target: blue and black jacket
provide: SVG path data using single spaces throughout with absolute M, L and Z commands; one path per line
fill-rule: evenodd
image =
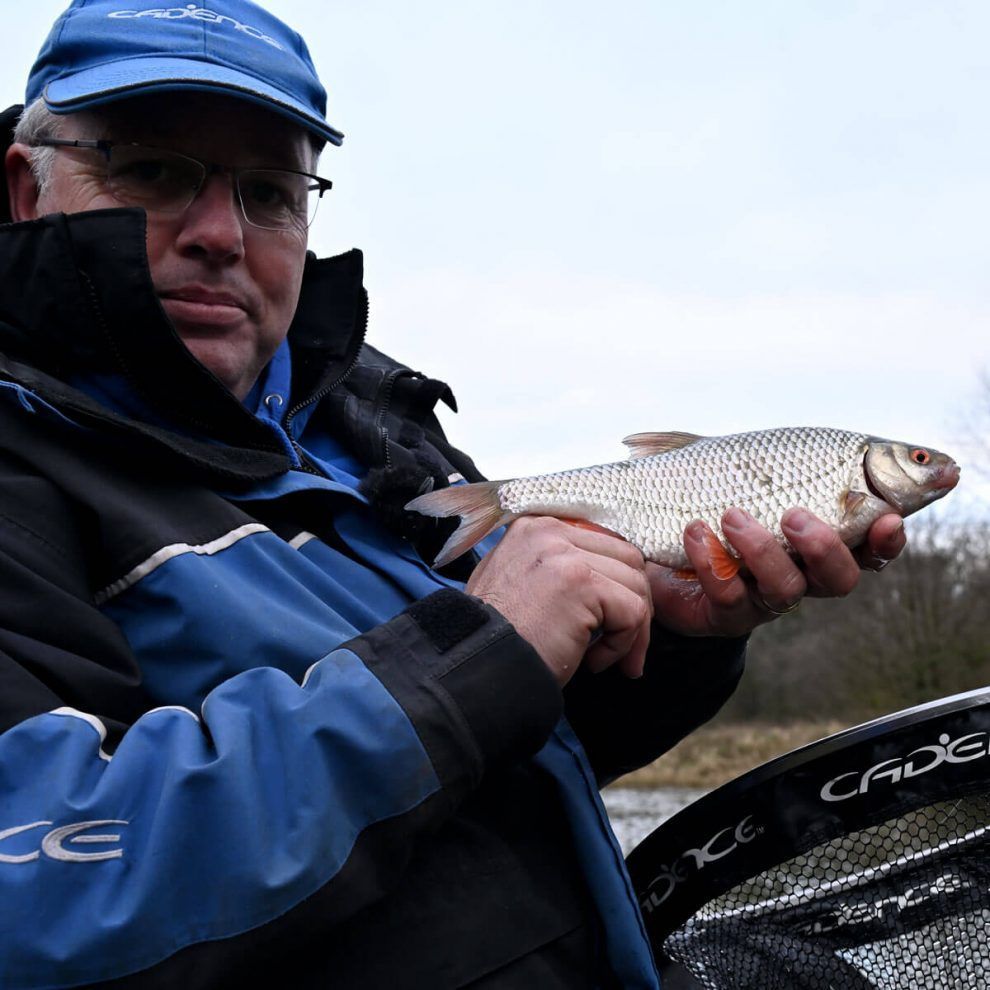
M 474 988 L 652 987 L 657 980 L 627 877 L 597 794 L 597 786 L 652 759 L 717 710 L 741 674 L 741 642 L 683 639 L 656 628 L 644 679 L 579 673 L 562 694 L 535 652 L 497 612 L 462 591 L 471 559 L 440 575 L 424 563 L 446 534 L 401 510 L 408 497 L 457 475 L 478 479 L 473 462 L 447 444 L 432 410 L 448 389 L 380 355 L 363 341 L 368 308 L 358 251 L 308 264 L 296 322 L 251 402 L 240 403 L 184 349 L 152 292 L 141 211 L 111 209 L 0 227 L 0 901 L 0 987 L 226 987 L 231 986 Z

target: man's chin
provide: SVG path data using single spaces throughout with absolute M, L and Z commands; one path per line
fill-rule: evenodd
M 257 365 L 257 357 L 253 354 L 247 355 L 238 347 L 234 341 L 200 336 L 184 336 L 180 330 L 180 335 L 192 356 L 209 371 L 231 392 L 241 401 L 246 396 L 257 379 L 261 369 Z

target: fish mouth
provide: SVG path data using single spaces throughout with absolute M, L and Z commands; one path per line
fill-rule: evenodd
M 939 471 L 932 483 L 932 489 L 940 491 L 947 491 L 952 489 L 958 484 L 961 474 L 961 467 L 955 462 L 950 460 L 948 464 L 944 465 Z

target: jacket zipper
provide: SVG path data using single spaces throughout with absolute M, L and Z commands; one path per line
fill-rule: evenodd
M 314 467 L 307 459 L 302 449 L 292 436 L 290 431 L 292 418 L 300 411 L 310 405 L 320 401 L 341 385 L 351 373 L 358 362 L 360 353 L 366 337 L 369 320 L 369 297 L 366 289 L 362 288 L 362 311 L 360 320 L 358 341 L 348 365 L 332 383 L 291 408 L 285 418 L 283 429 L 299 459 L 302 469 L 307 472 L 322 477 L 323 473 Z
M 346 368 L 332 383 L 310 397 L 294 406 L 287 414 L 285 420 L 286 433 L 294 416 L 305 407 L 321 400 L 337 388 L 351 373 L 358 362 L 360 352 L 366 336 L 369 318 L 369 304 L 367 290 L 362 289 L 363 309 L 359 333 L 358 344 Z
M 412 372 L 400 368 L 391 370 L 386 377 L 379 391 L 376 422 L 382 449 L 382 460 L 386 468 L 390 468 L 392 464 L 388 444 L 388 428 L 385 423 L 391 401 L 395 383 L 399 377 L 412 376 Z

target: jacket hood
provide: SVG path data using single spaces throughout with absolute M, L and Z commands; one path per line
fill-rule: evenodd
M 23 104 L 16 104 L 9 107 L 0 114 L 0 151 L 4 157 L 13 141 L 13 135 L 16 124 L 24 108 Z M 0 223 L 9 223 L 12 219 L 9 207 L 9 201 L 5 169 L 0 167 Z
M 119 373 L 150 407 L 188 432 L 224 443 L 273 450 L 280 449 L 277 439 L 185 348 L 160 304 L 153 288 L 145 247 L 145 215 L 142 210 L 118 208 L 71 214 L 53 214 L 36 220 L 0 226 L 0 268 L 5 274 L 5 287 L 0 296 L 0 352 L 63 383 L 77 375 Z M 308 257 L 298 309 L 288 335 L 293 354 L 293 393 L 296 404 L 327 385 L 355 357 L 361 345 L 366 299 L 362 284 L 363 265 L 361 253 L 355 250 L 323 261 Z
M 32 221 L 0 225 L 0 268 L 6 275 L 0 295 L 0 377 L 26 387 L 77 422 L 136 441 L 135 456 L 154 451 L 167 454 L 169 463 L 236 488 L 284 474 L 293 465 L 282 440 L 191 355 L 175 331 L 155 293 L 146 255 L 144 211 L 117 208 L 71 214 L 53 214 Z M 370 470 L 362 488 L 390 527 L 410 539 L 429 538 L 442 529 L 403 509 L 411 497 L 446 483 L 452 471 L 474 481 L 481 477 L 471 460 L 448 444 L 432 411 L 439 400 L 457 410 L 450 388 L 400 364 L 364 343 L 368 306 L 361 252 L 353 250 L 329 259 L 307 258 L 300 298 L 288 338 L 292 359 L 291 416 L 305 406 Z M 120 377 L 148 414 L 132 418 L 106 406 L 71 384 L 102 374 Z

